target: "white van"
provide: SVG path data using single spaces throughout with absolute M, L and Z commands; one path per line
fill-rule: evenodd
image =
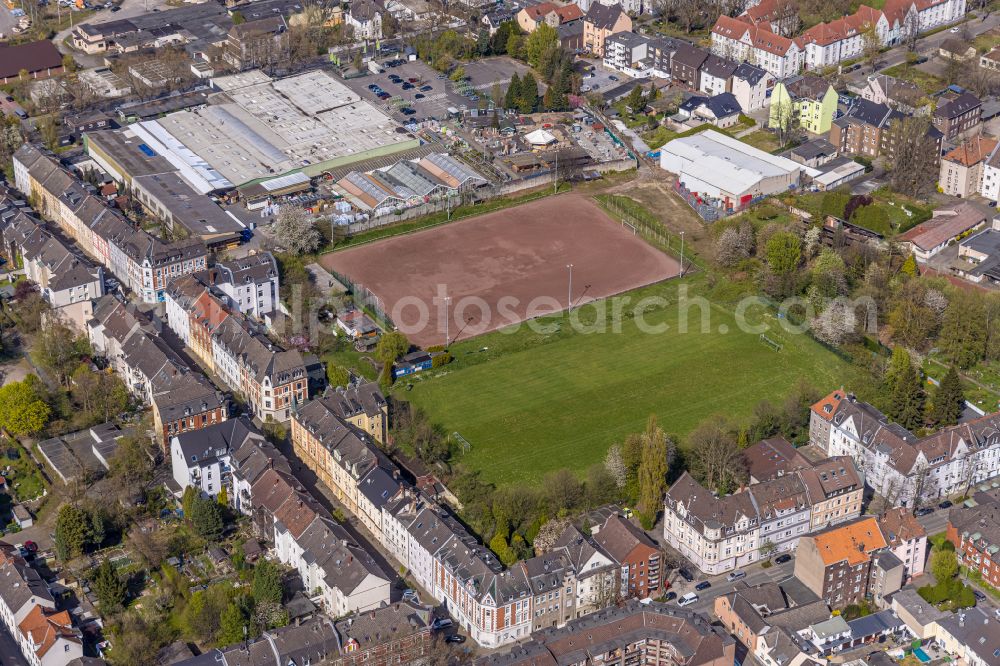
M 692 604 L 699 600 L 699 596 L 695 593 L 691 592 L 693 593 L 688 593 L 681 597 L 679 601 L 678 600 L 678 605 L 682 607 Z
M 730 582 L 746 577 L 746 572 L 739 570 L 731 572 L 727 576 L 727 581 Z

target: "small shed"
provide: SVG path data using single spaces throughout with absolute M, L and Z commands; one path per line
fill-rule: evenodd
M 33 518 L 29 510 L 22 504 L 18 503 L 13 505 L 12 509 L 13 521 L 22 529 L 29 527 L 33 525 Z

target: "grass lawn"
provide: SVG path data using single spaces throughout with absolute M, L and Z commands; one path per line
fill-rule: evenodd
M 328 365 L 337 365 L 354 371 L 367 379 L 372 380 L 376 379 L 377 374 L 372 364 L 365 360 L 366 355 L 356 351 L 353 347 L 348 347 L 343 350 L 323 354 L 321 360 Z
M 979 385 L 967 381 L 963 382 L 963 386 L 965 398 L 984 411 L 989 412 L 995 411 L 1000 403 L 1000 363 L 981 363 L 961 373 L 976 381 Z M 940 354 L 935 353 L 928 356 L 923 363 L 922 369 L 926 375 L 940 381 L 946 373 L 950 363 Z
M 739 140 L 763 151 L 770 152 L 778 150 L 780 147 L 775 134 L 764 130 L 759 130 L 741 137 Z
M 7 481 L 11 486 L 17 502 L 34 499 L 40 496 L 45 488 L 45 482 L 40 471 L 28 452 L 20 443 L 7 439 L 0 439 L 0 453 L 3 457 L 2 466 L 11 468 L 7 475 Z M 7 449 L 15 449 L 19 454 L 19 458 L 12 460 L 6 456 Z
M 934 75 L 919 69 L 906 63 L 900 64 L 884 70 L 884 74 L 912 82 L 922 89 L 926 93 L 930 94 L 938 91 L 944 88 L 945 84 L 944 80 Z
M 800 378 L 824 391 L 845 383 L 850 372 L 848 364 L 804 335 L 793 335 L 781 329 L 774 315 L 752 306 L 746 315 L 748 320 L 770 326 L 767 335 L 784 347 L 777 353 L 763 343 L 757 333 L 740 333 L 731 306 L 712 305 L 709 332 L 700 333 L 702 314 L 696 305 L 689 310 L 690 332 L 680 333 L 679 285 L 687 286 L 689 299 L 707 291 L 703 277 L 691 277 L 630 292 L 632 305 L 645 296 L 663 297 L 669 305 L 644 312 L 647 324 L 668 326 L 661 334 L 642 333 L 626 306 L 620 333 L 577 333 L 563 314 L 536 320 L 553 328 L 546 334 L 523 327 L 513 334 L 500 331 L 451 346 L 456 360 L 449 366 L 417 376 L 409 383 L 396 384 L 398 394 L 426 410 L 434 422 L 470 441 L 472 449 L 458 459 L 497 484 L 538 479 L 547 472 L 567 466 L 578 472 L 603 459 L 609 446 L 642 429 L 649 415 L 656 414 L 667 432 L 683 438 L 702 420 L 716 414 L 746 421 L 760 399 L 782 400 Z M 592 304 L 573 314 L 585 323 L 607 322 L 608 316 L 598 317 Z

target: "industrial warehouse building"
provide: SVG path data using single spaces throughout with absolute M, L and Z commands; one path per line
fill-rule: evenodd
M 209 96 L 206 105 L 171 113 L 162 118 L 135 123 L 130 128 L 146 147 L 175 166 L 182 177 L 201 193 L 231 189 L 298 172 L 313 177 L 333 168 L 418 147 L 419 140 L 404 130 L 385 113 L 324 71 L 316 70 L 283 79 L 272 79 L 257 69 L 211 80 L 215 92 Z
M 757 198 L 798 188 L 802 174 L 814 176 L 820 172 L 783 157 L 775 156 L 713 130 L 707 130 L 696 135 L 674 139 L 661 148 L 660 165 L 665 170 L 678 175 L 678 183 L 689 191 L 705 199 L 717 200 L 720 207 L 727 209 L 738 209 Z
M 375 170 L 365 173 L 353 171 L 337 182 L 337 189 L 354 205 L 361 210 L 378 212 L 421 203 L 436 197 L 451 196 L 459 192 L 486 184 L 486 179 L 459 160 L 444 153 L 432 153 L 414 161 L 403 160 L 385 169 Z

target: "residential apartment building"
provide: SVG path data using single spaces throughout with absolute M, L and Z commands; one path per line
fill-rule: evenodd
M 659 75 L 654 73 L 650 56 L 650 38 L 631 32 L 620 32 L 605 38 L 605 49 L 603 60 L 605 67 L 614 69 L 634 78 L 645 78 Z
M 34 217 L 29 207 L 19 201 L 5 195 L 0 197 L 0 234 L 3 240 L 3 254 L 12 265 L 22 265 L 26 278 L 38 286 L 40 293 L 54 310 L 59 311 L 68 306 L 96 299 L 104 294 L 104 277 L 102 268 L 93 264 L 46 230 L 42 222 Z
M 600 530 L 593 535 L 594 541 L 619 567 L 619 597 L 624 598 L 639 598 L 654 597 L 667 587 L 661 565 L 660 552 L 655 543 L 645 533 L 623 517 L 616 514 L 609 517 Z
M 810 646 L 798 636 L 801 630 L 830 619 L 831 613 L 826 603 L 794 581 L 783 585 L 770 582 L 751 587 L 744 581 L 739 581 L 733 585 L 732 591 L 716 598 L 714 604 L 714 612 L 724 627 L 743 644 L 758 663 L 771 665 L 813 663 Z
M 225 489 L 229 494 L 233 489 L 231 458 L 234 452 L 245 446 L 261 446 L 265 440 L 262 434 L 253 427 L 244 416 L 189 432 L 176 434 L 171 438 L 170 447 L 172 475 L 182 494 L 187 487 L 193 487 L 205 496 L 216 497 Z
M 996 142 L 998 143 L 986 157 L 982 166 L 982 184 L 980 190 L 981 195 L 992 201 L 1000 201 L 1000 142 Z
M 970 92 L 957 93 L 949 92 L 939 98 L 937 106 L 932 115 L 933 124 L 944 136 L 945 140 L 949 141 L 953 140 L 961 134 L 970 131 L 979 126 L 981 121 L 982 101 Z
M 947 195 L 965 198 L 982 191 L 984 183 L 985 164 L 1000 142 L 994 138 L 978 135 L 965 141 L 942 157 L 938 185 L 942 192 Z
M 264 421 L 285 422 L 289 420 L 296 405 L 304 404 L 310 394 L 310 379 L 307 366 L 311 361 L 295 349 L 286 350 L 270 341 L 265 334 L 256 330 L 257 326 L 242 316 L 226 316 L 211 332 L 212 368 L 223 381 L 245 398 L 252 414 Z
M 599 2 L 593 2 L 589 8 L 584 18 L 583 47 L 598 58 L 603 58 L 605 53 L 605 42 L 608 37 L 618 33 L 632 31 L 632 20 L 625 12 L 620 4 L 605 5 Z
M 969 487 L 1000 475 L 1000 414 L 991 414 L 954 426 L 943 428 L 930 436 L 918 437 L 892 422 L 874 407 L 841 390 L 836 390 L 811 407 L 810 440 L 831 456 L 849 456 L 863 475 L 865 484 L 894 505 L 911 507 L 938 499 L 967 492 Z
M 772 128 L 800 128 L 814 134 L 827 134 L 830 130 L 832 121 L 837 109 L 838 96 L 835 90 L 826 80 L 816 76 L 808 75 L 789 78 L 775 84 L 771 97 L 768 126 Z
M 224 61 L 238 70 L 272 66 L 287 55 L 289 45 L 288 28 L 284 16 L 278 15 L 245 22 L 230 28 L 222 55 Z
M 697 90 L 701 82 L 701 71 L 702 67 L 709 57 L 709 52 L 691 44 L 680 43 L 674 51 L 671 58 L 671 79 L 673 83 Z
M 927 543 L 927 534 L 925 529 L 919 522 L 910 510 L 901 507 L 888 510 L 877 518 L 879 527 L 891 551 L 903 564 L 904 582 L 921 575 L 924 571 L 926 563 Z
M 843 61 L 862 57 L 865 51 L 866 40 L 874 40 L 878 47 L 889 43 L 891 30 L 889 21 L 883 12 L 862 4 L 856 12 L 827 23 L 820 23 L 804 31 L 798 39 L 803 46 L 805 51 L 804 64 L 805 69 L 822 69 L 836 65 Z
M 291 419 L 291 442 L 297 455 L 335 495 L 339 501 L 353 514 L 360 515 L 362 481 L 379 465 L 394 472 L 395 467 L 380 451 L 375 444 L 376 440 L 368 436 L 365 431 L 345 419 L 343 405 L 347 400 L 344 393 L 331 390 L 325 395 L 309 401 L 295 411 Z M 365 394 L 374 403 L 386 404 L 375 384 L 349 389 L 352 395 Z M 381 530 L 372 530 L 377 534 Z
M 647 666 L 728 666 L 735 659 L 735 640 L 720 628 L 712 626 L 705 616 L 668 604 L 654 602 L 647 604 L 631 601 L 618 608 L 609 608 L 570 622 L 561 629 L 548 629 L 535 633 L 529 642 L 518 645 L 506 653 L 496 653 L 482 657 L 473 662 L 477 666 L 538 666 L 542 664 L 602 664 L 622 666 L 641 663 Z
M 581 21 L 584 16 L 584 12 L 577 4 L 558 5 L 548 2 L 542 2 L 536 5 L 524 7 L 517 13 L 516 18 L 519 27 L 525 32 L 530 34 L 543 22 L 553 28 L 557 28 L 561 25 Z
M 19 555 L 17 549 L 7 544 L 0 544 L 0 619 L 17 644 L 25 660 L 33 666 L 66 666 L 73 660 L 83 656 L 83 646 L 80 632 L 73 627 L 68 611 L 56 611 L 55 598 L 40 574 Z
M 710 54 L 701 66 L 700 71 L 700 80 L 698 90 L 711 96 L 732 92 L 733 78 L 735 72 L 740 65 L 736 62 Z
M 62 167 L 55 158 L 42 152 L 30 144 L 23 144 L 14 155 L 15 182 L 18 190 L 36 202 L 43 218 L 53 220 L 88 255 L 107 268 L 129 289 L 145 303 L 163 302 L 165 290 L 170 279 L 206 269 L 208 250 L 198 239 L 165 243 L 131 224 L 116 211 L 108 208 L 104 200 L 87 192 L 78 180 Z
M 838 609 L 870 599 L 877 602 L 902 587 L 904 565 L 893 553 L 881 531 L 876 517 L 864 517 L 846 524 L 835 526 L 800 539 L 795 562 L 795 577 L 832 607 Z
M 829 137 L 829 141 L 842 155 L 860 155 L 872 160 L 881 154 L 885 124 L 892 112 L 886 105 L 864 104 L 856 103 L 850 110 L 848 114 L 832 121 Z
M 154 431 L 160 434 L 163 451 L 168 452 L 170 438 L 175 434 L 207 427 L 226 420 L 229 414 L 228 400 L 201 374 L 191 370 L 160 337 L 154 321 L 133 307 L 107 295 L 94 301 L 85 331 L 95 353 L 106 358 L 110 366 L 120 377 L 135 398 L 153 407 Z
M 712 28 L 712 53 L 733 60 L 749 62 L 765 70 L 778 79 L 783 79 L 799 73 L 804 59 L 804 52 L 800 43 L 787 37 L 776 34 L 770 30 L 768 26 L 753 23 L 744 17 L 734 18 L 722 14 Z
M 271 252 L 264 251 L 241 258 L 219 261 L 204 274 L 198 274 L 226 296 L 226 304 L 229 309 L 259 319 L 271 314 L 277 310 L 280 302 L 280 287 L 277 263 Z
M 956 663 L 963 663 L 972 666 L 993 666 L 998 658 L 996 654 L 1000 651 L 1000 622 L 997 617 L 981 608 L 962 609 L 959 613 L 952 613 L 938 620 L 938 629 L 935 639 Z
M 744 62 L 739 65 L 733 73 L 731 91 L 746 114 L 764 107 L 767 102 L 767 92 L 772 86 L 774 79 L 770 73 L 760 67 Z
M 949 510 L 946 537 L 954 545 L 960 562 L 971 569 L 980 572 L 985 582 L 995 587 L 1000 586 L 1000 519 L 1000 500 L 995 489 L 987 488 L 975 490 L 971 502 L 953 507 Z
M 869 76 L 865 85 L 860 91 L 862 98 L 876 104 L 886 104 L 891 108 L 906 114 L 915 114 L 925 107 L 926 96 L 920 88 L 911 82 L 896 78 L 883 74 Z
M 762 547 L 779 553 L 794 550 L 800 538 L 818 529 L 860 516 L 864 484 L 849 458 L 833 458 L 805 468 L 774 475 L 732 495 L 717 497 L 686 473 L 668 490 L 665 503 L 664 536 L 667 542 L 678 550 L 703 572 L 713 575 L 736 569 L 760 560 Z

